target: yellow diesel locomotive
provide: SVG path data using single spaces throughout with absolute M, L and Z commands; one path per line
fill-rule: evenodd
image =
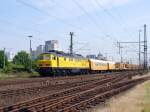
M 59 51 L 49 51 L 51 52 L 44 53 L 39 55 L 38 60 L 38 69 L 39 73 L 43 75 L 43 74 L 46 75 L 53 74 L 51 75 L 56 74 L 56 75 L 59 74 L 61 75 L 68 74 L 81 72 L 83 73 L 87 73 L 89 69 L 89 63 L 88 59 L 85 58 L 80 55 L 72 55 Z

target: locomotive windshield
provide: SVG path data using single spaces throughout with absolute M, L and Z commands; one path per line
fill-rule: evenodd
M 41 60 L 51 60 L 51 56 L 49 55 L 43 54 L 45 55 L 39 55 L 38 59 Z

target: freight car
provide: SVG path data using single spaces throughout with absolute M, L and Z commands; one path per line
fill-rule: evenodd
M 106 72 L 107 71 L 114 71 L 115 69 L 115 62 L 101 60 L 93 59 L 89 59 L 90 68 L 89 68 L 91 73 L 105 72 L 104 71 Z
M 125 70 L 126 68 L 126 67 L 125 63 L 121 63 L 117 62 L 115 64 L 115 69 L 120 71 L 121 70 Z
M 130 70 L 134 69 L 136 69 L 134 70 L 139 69 L 139 66 L 134 64 L 130 64 L 126 63 L 125 66 L 126 69 Z

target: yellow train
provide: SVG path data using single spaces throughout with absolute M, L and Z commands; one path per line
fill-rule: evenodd
M 78 55 L 71 55 L 63 52 L 57 51 L 49 51 L 51 52 L 44 53 L 39 55 L 38 60 L 38 70 L 41 75 L 55 75 L 59 74 L 60 75 L 77 74 L 82 73 L 80 74 L 95 73 L 110 71 L 127 70 L 134 69 L 138 69 L 138 66 L 136 65 L 121 63 L 116 63 L 112 61 L 108 61 L 93 59 L 89 59 L 82 57 L 84 56 Z

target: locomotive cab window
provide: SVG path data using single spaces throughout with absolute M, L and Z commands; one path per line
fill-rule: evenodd
M 55 57 L 54 55 L 53 60 L 56 60 L 56 56 Z
M 48 55 L 41 55 L 37 58 L 40 60 L 51 60 L 51 57 Z
M 51 59 L 49 55 L 45 55 L 43 56 L 44 60 L 50 60 Z
M 43 60 L 43 55 L 39 55 L 38 58 L 38 60 Z

